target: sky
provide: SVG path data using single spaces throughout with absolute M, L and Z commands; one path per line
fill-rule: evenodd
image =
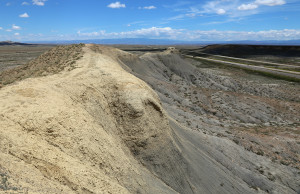
M 0 0 L 0 41 L 10 40 L 15 41 L 44 41 L 67 40 L 105 39 L 126 38 L 137 38 L 166 39 L 190 41 L 225 41 L 248 40 L 287 40 L 300 39 L 300 0 L 186 0 L 98 0 Z

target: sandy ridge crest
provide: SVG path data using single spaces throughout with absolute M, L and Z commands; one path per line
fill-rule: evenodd
M 157 96 L 145 83 L 126 72 L 109 56 L 93 52 L 88 46 L 84 48 L 84 56 L 77 61 L 73 70 L 43 77 L 26 79 L 13 85 L 7 86 L 0 90 L 0 156 L 0 167 L 1 177 L 5 182 L 3 190 L 7 192 L 52 193 L 120 193 L 139 192 L 143 193 L 156 192 L 162 192 L 166 193 L 174 191 L 146 169 L 135 158 L 132 150 L 139 152 L 139 143 L 145 146 L 153 141 L 160 141 L 168 137 L 163 130 L 169 128 L 168 123 Z M 135 123 L 129 131 L 128 127 L 133 120 Z M 125 117 L 121 120 L 116 119 L 121 115 Z M 146 123 L 147 127 L 139 128 Z M 151 119 L 148 113 L 152 114 Z

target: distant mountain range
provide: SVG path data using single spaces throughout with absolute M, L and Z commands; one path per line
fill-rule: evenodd
M 300 40 L 274 40 L 258 41 L 252 40 L 230 41 L 185 41 L 166 39 L 156 39 L 134 38 L 125 38 L 123 39 L 101 39 L 79 40 L 69 40 L 47 41 L 24 41 L 25 43 L 19 43 L 8 41 L 0 42 L 0 45 L 21 45 L 27 43 L 34 44 L 68 44 L 83 43 L 106 44 L 122 44 L 143 45 L 195 45 L 199 45 L 222 44 L 234 44 L 257 45 L 295 45 L 300 46 Z
M 10 41 L 0 41 L 0 46 L 13 45 L 30 45 L 32 44 L 24 43 Z

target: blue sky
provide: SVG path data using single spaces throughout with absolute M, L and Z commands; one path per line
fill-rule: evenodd
M 70 40 L 124 38 L 144 38 L 167 39 L 197 41 L 208 41 L 212 40 L 216 41 L 237 40 L 283 40 L 300 39 L 300 0 L 192 0 L 188 1 L 174 0 L 116 0 L 24 0 L 0 0 L 0 40 L 28 41 L 47 40 Z

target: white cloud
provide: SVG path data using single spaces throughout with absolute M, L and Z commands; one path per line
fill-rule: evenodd
M 0 26 L 0 30 L 3 30 L 2 26 L 1 28 Z
M 245 16 L 256 14 L 264 10 L 257 9 L 261 6 L 272 6 L 281 5 L 285 4 L 287 0 L 207 0 L 203 3 L 196 3 L 191 6 L 183 6 L 172 10 L 179 12 L 181 17 L 180 19 L 185 19 L 188 17 L 203 16 L 212 15 L 210 16 L 219 15 L 225 15 L 225 13 L 228 18 L 237 18 L 241 19 L 245 18 Z
M 189 17 L 193 17 L 191 18 L 198 16 L 194 13 L 189 13 L 185 14 L 185 16 Z
M 188 37 L 195 40 L 209 40 L 224 41 L 245 40 L 282 40 L 299 39 L 300 37 L 300 30 L 288 29 L 284 29 L 286 30 L 279 30 L 257 31 L 258 32 L 250 31 L 251 32 L 243 31 L 219 31 L 215 30 L 207 31 L 192 31 L 188 32 L 189 36 Z
M 300 30 L 290 29 L 279 30 L 257 31 L 223 31 L 211 30 L 205 31 L 195 30 L 175 29 L 168 27 L 153 27 L 149 28 L 143 28 L 138 30 L 121 32 L 108 32 L 104 31 L 92 32 L 77 32 L 77 35 L 84 39 L 88 39 L 97 38 L 101 39 L 112 38 L 142 38 L 165 39 L 183 40 L 192 41 L 225 41 L 248 40 L 283 40 L 300 39 Z
M 5 30 L 8 32 L 9 32 L 13 31 L 10 29 Z
M 12 30 L 20 30 L 21 28 L 21 27 L 14 24 L 12 26 Z
M 24 18 L 28 18 L 30 16 L 26 13 L 19 15 L 19 17 Z
M 22 2 L 21 6 L 22 5 L 29 5 L 29 3 L 27 2 Z
M 46 1 L 48 0 L 32 0 L 33 5 L 42 6 L 44 6 Z
M 19 36 L 21 34 L 19 33 L 14 33 L 15 36 Z
M 248 4 L 243 4 L 238 7 L 238 10 L 244 11 L 245 10 L 250 10 L 257 9 L 260 5 L 273 6 L 284 5 L 286 2 L 283 0 L 256 0 L 255 2 Z
M 205 31 L 197 30 L 175 29 L 168 27 L 152 27 L 150 28 L 143 28 L 138 30 L 118 32 L 108 32 L 104 31 L 90 32 L 84 32 L 78 31 L 77 34 L 66 34 L 64 35 L 60 34 L 52 35 L 32 34 L 16 36 L 14 34 L 8 35 L 0 35 L 0 39 L 8 39 L 12 40 L 17 37 L 22 37 L 22 40 L 29 40 L 27 41 L 36 40 L 75 40 L 102 39 L 125 38 L 142 38 L 165 39 L 181 40 L 192 41 L 227 41 L 250 40 L 255 40 L 259 41 L 266 40 L 295 40 L 300 39 L 300 29 L 266 30 L 268 31 L 227 31 L 209 30 Z
M 153 27 L 149 28 L 144 28 L 132 31 L 122 32 L 115 32 L 107 33 L 106 31 L 90 32 L 84 32 L 78 31 L 77 34 L 82 37 L 91 38 L 91 37 L 104 39 L 107 38 L 139 38 L 137 37 L 144 38 L 163 38 L 174 39 L 181 34 L 182 29 L 173 29 L 169 27 L 162 27 L 164 28 L 158 27 Z
M 215 0 L 211 1 L 207 1 L 202 7 L 202 9 L 201 9 L 198 7 L 191 7 L 190 11 L 188 12 L 199 14 L 217 14 L 221 15 L 226 13 L 228 15 L 232 15 L 239 3 L 239 0 Z
M 146 9 L 147 10 L 156 9 L 156 7 L 152 5 L 150 6 L 140 7 L 140 9 Z
M 255 4 L 262 5 L 272 6 L 283 5 L 287 3 L 283 0 L 256 0 L 255 3 Z
M 99 36 L 103 36 L 107 33 L 105 31 L 93 32 L 83 32 L 79 31 L 76 33 L 80 36 L 95 37 Z
M 186 17 L 184 16 L 188 16 L 184 14 L 179 14 L 181 15 L 178 15 L 171 17 L 166 20 L 171 21 L 173 21 L 176 20 L 174 21 L 178 20 L 182 20 Z
M 169 37 L 175 37 L 174 35 L 178 34 L 182 30 L 174 29 L 173 29 L 169 27 L 162 27 L 164 28 L 158 27 L 152 27 L 150 28 L 143 28 L 138 30 L 126 32 L 124 32 L 118 33 L 122 36 L 137 37 L 135 36 L 146 37 L 150 36 L 154 37 L 158 37 L 162 36 Z
M 138 24 L 144 23 L 144 21 L 136 21 L 134 22 L 128 23 L 127 26 L 128 27 Z
M 239 9 L 237 10 L 252 10 L 258 8 L 258 5 L 256 4 L 251 3 L 249 4 L 243 4 L 237 8 Z
M 124 8 L 127 6 L 124 4 L 119 3 L 121 2 L 114 2 L 116 3 L 112 3 L 107 6 L 107 7 L 112 8 Z
M 223 9 L 218 9 L 216 13 L 220 15 L 225 14 L 227 12 Z

